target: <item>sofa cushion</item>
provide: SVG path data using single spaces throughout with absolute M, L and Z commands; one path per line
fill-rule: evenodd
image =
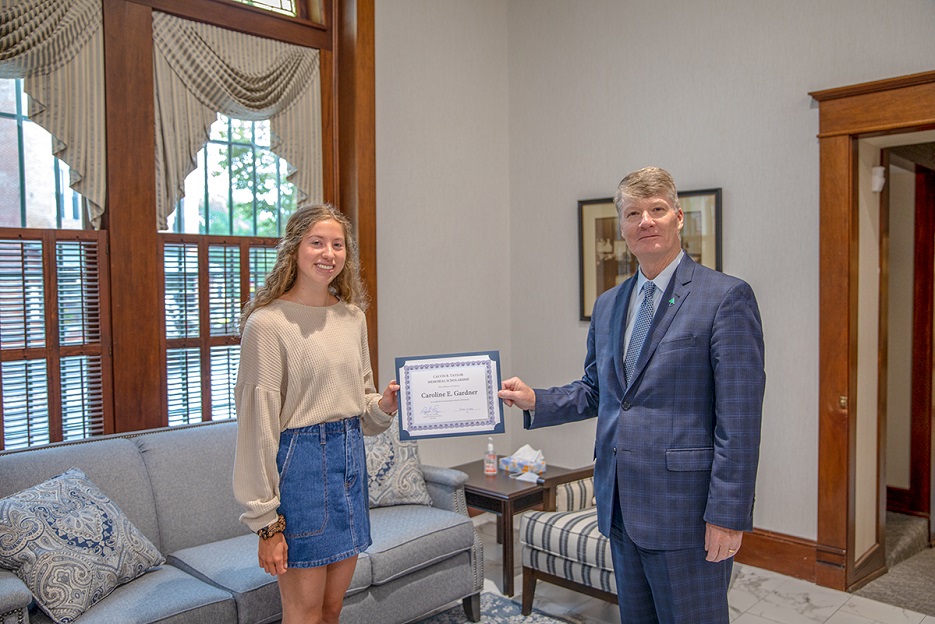
M 527 512 L 521 516 L 519 536 L 522 544 L 534 550 L 541 551 L 572 561 L 582 562 L 596 568 L 609 571 L 613 570 L 609 540 L 598 531 L 596 509 L 592 508 L 580 511 L 556 512 Z
M 94 604 L 108 596 L 115 588 L 145 573 L 150 567 L 164 563 L 162 555 L 139 531 L 113 502 L 92 483 L 80 469 L 73 468 L 58 476 L 0 501 L 0 566 L 16 572 L 33 594 L 40 608 L 57 622 L 64 623 L 75 620 Z
M 474 543 L 473 523 L 469 517 L 453 512 L 420 505 L 398 505 L 390 507 L 383 507 L 371 510 L 371 521 L 373 544 L 366 551 L 370 559 L 374 585 L 379 585 L 472 548 Z
M 470 564 L 471 554 L 465 551 L 387 583 L 371 587 L 367 592 L 360 592 L 345 599 L 339 624 L 386 624 L 422 621 L 429 613 L 481 590 L 475 586 L 475 577 Z M 458 609 L 458 616 L 444 622 L 465 622 L 462 609 Z M 510 622 L 524 621 L 518 617 Z M 482 574 L 479 585 L 483 586 Z M 482 621 L 491 621 L 489 616 Z
M 276 578 L 265 572 L 257 563 L 257 537 L 251 534 L 180 550 L 168 555 L 168 562 L 201 580 L 226 590 L 232 594 L 237 605 L 238 623 L 257 623 L 275 621 L 281 619 L 281 605 Z M 347 593 L 348 596 L 367 589 L 371 583 L 370 559 L 366 553 L 361 553 Z
M 234 499 L 232 481 L 236 436 L 236 422 L 229 421 L 178 428 L 166 429 L 140 435 L 134 438 L 151 477 L 151 487 L 155 500 L 159 526 L 162 527 L 162 552 L 169 553 L 194 546 L 250 533 L 248 529 L 238 521 L 243 510 Z
M 0 569 L 0 614 L 4 614 L 29 605 L 33 598 L 31 593 L 21 580 L 10 571 Z M 0 622 L 4 621 L 0 615 Z
M 73 467 L 81 469 L 93 483 L 117 505 L 129 519 L 156 547 L 165 552 L 162 546 L 156 518 L 156 510 L 149 478 L 136 444 L 129 439 L 111 438 L 54 445 L 48 447 L 0 454 L 0 497 L 8 496 L 60 474 Z
M 394 418 L 389 428 L 377 436 L 365 436 L 370 508 L 406 504 L 432 505 L 432 500 L 428 493 L 419 460 L 417 443 L 413 441 L 400 441 L 398 435 L 398 422 Z
M 237 605 L 238 623 L 256 623 L 280 620 L 282 611 L 276 578 L 268 574 L 257 563 L 257 536 L 250 534 L 183 549 L 169 554 L 167 558 L 169 563 L 206 582 L 226 590 L 232 594 Z
M 194 622 L 201 624 L 229 624 L 237 621 L 236 606 L 232 597 L 229 593 L 205 583 L 170 565 L 163 565 L 125 585 L 120 586 L 109 596 L 92 607 L 78 619 L 77 624 L 138 624 L 156 622 L 160 624 L 184 624 Z M 43 613 L 30 614 L 30 623 L 50 624 L 49 620 Z

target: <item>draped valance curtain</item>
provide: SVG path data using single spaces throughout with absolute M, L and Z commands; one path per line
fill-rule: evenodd
M 168 217 L 183 194 L 185 177 L 196 167 L 196 155 L 209 137 L 209 129 L 218 112 L 237 119 L 257 121 L 270 119 L 271 149 L 291 164 L 290 179 L 297 187 L 299 203 L 306 200 L 323 201 L 323 189 L 319 54 L 317 50 L 256 37 L 154 11 L 153 20 L 156 127 L 157 198 L 157 220 L 159 229 L 165 229 Z
M 29 117 L 53 136 L 53 153 L 70 166 L 71 173 L 70 186 L 84 197 L 92 224 L 99 228 L 106 195 L 106 170 L 102 17 L 100 0 L 0 0 L 0 79 L 24 78 L 24 89 L 29 96 Z
M 195 168 L 197 153 L 207 140 L 217 112 L 240 120 L 270 120 L 271 149 L 290 163 L 289 179 L 297 188 L 299 202 L 323 200 L 320 76 L 319 51 L 231 31 L 153 11 L 153 40 L 154 52 L 157 227 L 165 230 L 169 216 L 184 193 L 184 178 Z M 86 198 L 92 225 L 100 227 L 106 196 L 106 158 L 102 16 L 100 0 L 0 0 L 0 78 L 24 78 L 24 89 L 30 97 L 29 117 L 54 136 L 53 152 L 71 167 L 71 187 Z

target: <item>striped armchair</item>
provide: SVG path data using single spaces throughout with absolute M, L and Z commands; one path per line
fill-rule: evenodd
M 527 615 L 531 612 L 537 581 L 541 580 L 617 604 L 616 586 L 614 577 L 609 540 L 598 532 L 592 475 L 585 478 L 552 486 L 555 496 L 554 509 L 547 511 L 525 512 L 520 521 L 520 540 L 522 545 L 523 581 L 522 614 Z

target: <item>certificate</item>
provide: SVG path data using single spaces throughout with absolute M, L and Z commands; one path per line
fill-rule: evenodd
M 501 381 L 498 350 L 460 354 L 406 357 L 396 358 L 397 378 L 400 384 L 398 417 L 400 439 L 417 439 L 469 435 L 503 433 L 504 429 L 501 402 L 497 395 Z

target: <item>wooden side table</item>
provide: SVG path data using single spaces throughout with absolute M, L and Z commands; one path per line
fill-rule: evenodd
M 465 485 L 465 495 L 468 506 L 497 514 L 497 534 L 502 544 L 503 554 L 503 576 L 502 591 L 505 596 L 512 596 L 514 592 L 513 514 L 536 508 L 546 508 L 550 501 L 554 506 L 554 486 L 560 483 L 574 480 L 575 476 L 581 473 L 582 469 L 570 469 L 549 465 L 543 476 L 543 483 L 539 484 L 510 478 L 501 468 L 495 476 L 484 475 L 483 459 L 453 467 L 467 474 L 468 480 Z

